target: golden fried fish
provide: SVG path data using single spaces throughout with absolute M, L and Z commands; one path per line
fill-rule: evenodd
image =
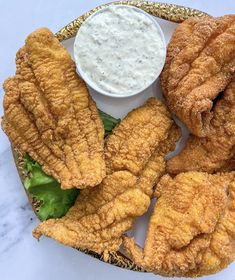
M 195 277 L 215 273 L 223 269 L 235 259 L 235 172 L 212 175 L 200 172 L 189 172 L 179 174 L 173 179 L 168 175 L 163 176 L 158 184 L 156 192 L 157 200 L 149 222 L 147 237 L 145 243 L 144 250 L 135 244 L 134 238 L 124 237 L 124 247 L 131 258 L 137 265 L 149 271 L 166 276 L 191 277 Z
M 82 190 L 75 204 L 63 218 L 59 219 L 52 219 L 41 223 L 33 232 L 34 236 L 38 238 L 43 234 L 53 238 L 62 243 L 76 248 L 87 249 L 100 253 L 104 253 L 106 259 L 109 252 L 118 250 L 122 241 L 122 234 L 131 228 L 135 218 L 144 214 L 148 209 L 150 202 L 150 198 L 153 192 L 153 188 L 165 170 L 165 165 L 164 158 L 167 153 L 174 149 L 176 143 L 180 136 L 180 130 L 176 126 L 171 118 L 169 113 L 164 105 L 159 101 L 152 97 L 142 106 L 130 112 L 127 116 L 108 138 L 105 149 L 106 161 L 108 168 L 108 175 L 98 187 L 91 189 Z
M 214 116 L 210 125 L 210 132 L 206 137 L 202 138 L 190 135 L 186 143 L 186 145 L 180 153 L 167 162 L 167 171 L 172 174 L 176 174 L 187 171 L 204 171 L 210 173 L 221 171 L 228 171 L 235 170 L 235 97 L 235 80 L 229 84 L 229 85 L 225 91 L 222 99 L 217 101 L 214 108 Z
M 235 72 L 235 15 L 229 15 L 217 18 L 211 17 L 195 18 L 191 18 L 185 21 L 177 27 L 172 37 L 168 47 L 166 62 L 165 66 L 161 75 L 161 85 L 169 107 L 189 129 L 191 133 L 199 137 L 204 137 L 210 133 L 209 126 L 214 114 L 214 105 L 216 98 L 226 87 L 230 82 Z
M 94 187 L 100 183 L 106 174 L 103 147 L 104 128 L 95 104 L 89 95 L 85 84 L 76 73 L 75 64 L 66 50 L 48 29 L 42 28 L 29 35 L 23 48 L 17 53 L 16 62 L 17 67 L 16 76 L 7 80 L 4 84 L 5 95 L 4 100 L 4 114 L 2 126 L 13 145 L 29 155 L 42 166 L 43 170 L 60 182 L 62 189 Z

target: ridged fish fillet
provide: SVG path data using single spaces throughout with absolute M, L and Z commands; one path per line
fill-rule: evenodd
M 16 61 L 17 70 L 15 76 L 7 80 L 4 84 L 5 95 L 4 100 L 4 114 L 2 126 L 13 145 L 29 155 L 40 164 L 45 172 L 59 181 L 63 190 L 75 187 L 82 189 L 88 187 L 93 187 L 100 184 L 106 173 L 103 148 L 104 142 L 104 129 L 95 104 L 89 95 L 85 84 L 76 73 L 75 65 L 66 49 L 58 41 L 48 29 L 44 28 L 35 31 L 27 37 L 25 45 L 17 54 Z

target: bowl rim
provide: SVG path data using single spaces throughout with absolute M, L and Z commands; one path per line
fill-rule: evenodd
M 90 79 L 84 73 L 80 65 L 79 60 L 76 54 L 75 47 L 77 39 L 78 41 L 78 36 L 80 28 L 78 30 L 76 34 L 73 46 L 73 50 L 76 67 L 77 72 L 79 75 L 85 82 L 88 86 L 94 90 L 99 94 L 110 97 L 115 98 L 126 98 L 134 96 L 139 94 L 142 93 L 153 85 L 159 77 L 161 73 L 165 63 L 166 59 L 166 50 L 167 48 L 165 36 L 163 31 L 161 27 L 154 16 L 153 16 L 139 8 L 125 4 L 112 4 L 99 10 L 95 12 L 91 15 L 83 22 L 81 26 L 94 17 L 98 14 L 102 13 L 106 10 L 110 9 L 110 7 L 125 7 L 125 8 L 134 10 L 142 14 L 143 14 L 151 20 L 155 26 L 160 36 L 164 49 L 164 55 L 162 60 L 162 64 L 158 71 L 154 77 L 154 79 L 150 81 L 147 85 L 143 87 L 139 90 L 131 93 L 129 94 L 118 94 L 110 93 L 100 88 Z

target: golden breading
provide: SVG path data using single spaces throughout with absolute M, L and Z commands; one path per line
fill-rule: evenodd
M 173 180 L 169 175 L 163 176 L 158 184 L 156 192 L 157 200 L 149 222 L 148 231 L 144 249 L 142 249 L 135 244 L 134 238 L 124 237 L 124 247 L 131 258 L 137 265 L 149 271 L 166 276 L 193 277 L 215 273 L 223 269 L 235 259 L 235 172 L 212 175 L 200 172 L 190 172 L 178 174 Z
M 127 116 L 114 131 L 107 141 L 105 151 L 109 174 L 97 188 L 82 190 L 75 204 L 63 218 L 59 219 L 51 219 L 40 224 L 33 232 L 34 236 L 38 238 L 43 234 L 49 236 L 62 243 L 77 248 L 88 249 L 99 253 L 103 253 L 106 258 L 109 251 L 117 251 L 121 244 L 123 233 L 130 229 L 136 217 L 143 215 L 148 209 L 150 202 L 150 198 L 153 192 L 153 188 L 158 181 L 165 170 L 165 163 L 164 158 L 167 153 L 174 149 L 176 143 L 180 136 L 180 130 L 174 123 L 163 104 L 152 97 L 144 105 L 128 114 Z M 138 149 L 143 149 L 139 153 L 144 157 L 139 159 Z M 128 130 L 133 131 L 130 135 Z M 117 157 L 119 164 L 116 164 Z
M 167 162 L 167 171 L 172 174 L 176 174 L 187 171 L 204 171 L 210 173 L 221 171 L 229 171 L 235 169 L 235 92 L 235 80 L 229 84 L 229 85 L 225 91 L 221 100 L 218 100 L 214 108 L 214 117 L 211 122 L 210 129 L 210 133 L 205 138 L 201 138 L 191 135 L 187 141 L 183 150 L 177 155 Z
M 76 248 L 87 249 L 100 253 L 111 251 L 118 251 L 122 241 L 121 235 L 132 226 L 133 217 L 144 215 L 150 204 L 150 198 L 141 191 L 135 187 L 136 179 L 132 174 L 126 171 L 120 171 L 107 176 L 100 185 L 92 190 L 88 190 L 88 196 L 82 192 L 78 198 L 74 207 L 72 207 L 65 217 L 58 219 L 51 219 L 40 224 L 34 231 L 34 237 L 39 238 L 42 234 L 49 236 L 62 243 Z
M 213 107 L 214 101 L 218 95 L 230 82 L 235 72 L 235 14 L 217 18 L 210 17 L 196 18 L 191 18 L 185 21 L 177 27 L 172 37 L 168 47 L 166 63 L 161 76 L 161 85 L 169 107 L 189 129 L 191 133 L 197 136 L 202 137 L 210 133 L 209 128 L 210 122 L 213 117 L 214 108 Z
M 162 103 L 154 98 L 150 98 L 145 105 L 134 110 L 128 114 L 128 117 L 123 120 L 116 129 L 114 129 L 108 140 L 105 150 L 105 155 L 107 168 L 112 170 L 127 170 L 137 176 L 141 174 L 142 170 L 155 150 L 159 143 L 167 138 L 169 129 L 173 122 L 167 109 Z
M 5 132 L 8 136 L 12 143 L 16 147 L 20 147 L 22 151 L 27 151 L 35 159 L 41 164 L 45 172 L 60 180 L 66 187 L 71 180 L 71 174 L 67 168 L 62 160 L 54 155 L 51 151 L 43 142 L 37 129 L 28 112 L 24 107 L 20 101 L 20 93 L 18 85 L 18 81 L 15 77 L 7 79 L 4 83 L 5 96 L 4 97 L 4 117 L 2 121 L 2 127 Z M 43 159 L 47 159 L 46 161 Z
M 36 126 L 40 133 L 44 143 L 49 147 L 56 156 L 62 159 L 63 157 L 63 147 L 64 141 L 57 131 L 57 122 L 51 113 L 48 105 L 46 100 L 44 100 L 44 94 L 41 89 L 29 64 L 28 55 L 27 55 L 25 47 L 23 47 L 17 52 L 16 57 L 16 75 L 18 83 L 18 87 L 20 92 L 19 100 L 25 108 L 30 114 L 31 119 L 34 121 Z
M 5 82 L 4 88 L 6 92 L 4 104 L 4 116 L 2 126 L 14 146 L 18 146 L 22 151 L 28 153 L 33 159 L 39 163 L 47 174 L 51 175 L 60 182 L 63 189 L 67 189 L 75 187 L 80 188 L 93 187 L 99 184 L 106 175 L 103 151 L 104 139 L 104 129 L 95 104 L 89 95 L 88 91 L 85 84 L 77 75 L 75 65 L 66 49 L 65 49 L 48 29 L 43 28 L 35 31 L 27 37 L 25 46 L 17 54 L 16 61 L 17 69 L 15 77 Z M 34 131 L 34 135 L 27 135 L 31 132 L 27 130 L 26 126 L 31 126 Z M 21 112 L 20 116 L 11 112 L 13 107 Z M 25 130 L 16 124 L 19 120 L 24 125 L 25 121 Z M 32 140 L 29 143 L 30 138 L 37 137 L 37 143 Z M 17 100 L 12 98 L 17 96 Z M 22 139 L 19 141 L 18 136 Z

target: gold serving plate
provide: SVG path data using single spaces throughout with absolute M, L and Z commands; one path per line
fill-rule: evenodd
M 107 6 L 112 5 L 123 4 L 133 6 L 139 8 L 152 15 L 172 22 L 179 23 L 191 17 L 199 17 L 208 16 L 208 14 L 195 9 L 190 8 L 172 4 L 159 3 L 155 2 L 145 1 L 121 1 L 119 2 L 113 2 L 99 6 L 86 13 L 74 20 L 70 23 L 57 32 L 55 35 L 58 39 L 58 40 L 63 41 L 73 37 L 76 35 L 77 31 L 83 22 L 91 15 L 95 12 Z M 110 252 L 109 258 L 106 262 L 119 267 L 135 271 L 144 272 L 144 270 L 135 265 L 132 261 L 125 256 L 119 252 Z M 12 148 L 12 150 L 18 172 L 22 182 L 24 181 L 26 174 L 24 174 L 23 167 L 24 162 L 23 155 L 19 150 Z M 76 248 L 77 249 L 102 261 L 104 261 L 104 256 L 88 250 L 83 250 Z M 30 194 L 26 192 L 30 202 L 31 203 L 35 213 L 37 216 L 37 202 L 33 200 Z
M 116 5 L 120 4 L 132 6 L 139 8 L 152 15 L 172 22 L 179 23 L 190 17 L 198 17 L 209 16 L 205 13 L 195 9 L 177 5 L 173 4 L 160 3 L 148 1 L 115 1 L 117 2 L 106 3 L 108 4 L 101 5 L 95 8 L 74 20 L 70 23 L 57 32 L 55 35 L 60 41 L 66 40 L 75 36 L 79 28 L 84 21 L 91 15 L 97 11 L 111 5 Z

